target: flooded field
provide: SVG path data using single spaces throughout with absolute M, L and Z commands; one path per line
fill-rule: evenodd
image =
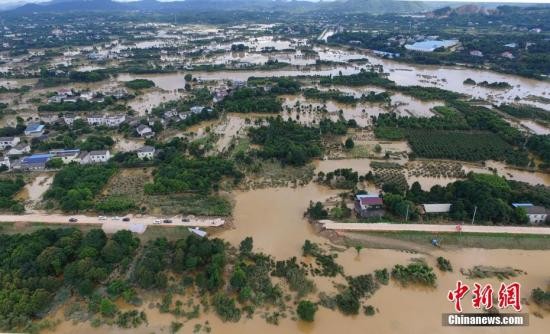
M 391 60 L 374 57 L 364 51 L 357 50 L 352 53 L 335 48 L 319 51 L 332 56 L 326 59 L 334 59 L 346 60 L 367 58 L 371 64 L 383 66 L 385 72 L 389 72 L 389 78 L 399 85 L 410 85 L 433 86 L 465 94 L 475 98 L 483 99 L 493 103 L 513 103 L 517 97 L 526 103 L 550 110 L 549 106 L 533 97 L 545 97 L 550 90 L 550 83 L 542 81 L 531 79 L 484 70 L 471 69 L 462 67 L 450 67 L 413 65 L 400 63 Z M 293 69 L 285 69 L 270 71 L 252 71 L 248 70 L 205 72 L 194 72 L 194 76 L 204 80 L 246 80 L 251 76 L 262 77 L 283 76 L 322 75 L 336 75 L 340 73 L 347 75 L 359 72 L 361 66 L 344 63 L 339 65 L 323 68 L 317 66 Z M 149 75 L 137 75 L 121 74 L 117 80 L 126 81 L 136 78 L 147 78 L 152 80 L 160 87 L 167 90 L 183 88 L 185 84 L 184 73 L 170 73 L 172 74 Z M 502 90 L 462 84 L 468 78 L 482 78 L 490 82 L 497 82 L 504 81 L 509 83 L 513 88 Z M 409 110 L 416 110 L 413 106 Z
M 464 249 L 444 248 L 439 250 L 426 244 L 426 252 L 414 254 L 397 250 L 381 249 L 365 249 L 359 254 L 353 249 L 338 253 L 337 262 L 343 266 L 347 274 L 356 275 L 371 273 L 376 269 L 390 268 L 397 264 L 407 264 L 414 258 L 423 258 L 433 267 L 437 256 L 443 256 L 451 261 L 455 271 L 451 273 L 442 273 L 436 269 L 438 278 L 437 287 L 433 288 L 402 287 L 394 282 L 380 288 L 367 302 L 379 311 L 372 317 L 361 315 L 347 317 L 338 312 L 320 307 L 314 323 L 309 324 L 287 318 L 280 321 L 279 325 L 271 325 L 257 315 L 250 319 L 243 318 L 237 323 L 225 323 L 211 313 L 203 314 L 197 319 L 191 320 L 184 325 L 183 332 L 187 333 L 197 324 L 208 324 L 212 333 L 333 333 L 338 331 L 348 333 L 364 333 L 366 328 L 379 333 L 517 333 L 517 328 L 450 328 L 441 326 L 441 314 L 453 311 L 452 304 L 446 300 L 447 291 L 455 287 L 456 280 L 460 279 L 471 285 L 474 281 L 466 278 L 460 273 L 459 268 L 469 269 L 476 265 L 489 265 L 497 267 L 511 267 L 522 270 L 527 273 L 514 279 L 522 284 L 522 296 L 526 297 L 534 287 L 545 287 L 549 283 L 550 267 L 541 265 L 547 258 L 547 251 Z M 266 252 L 279 259 L 300 255 L 304 240 L 308 239 L 325 245 L 327 241 L 317 236 L 302 217 L 309 200 L 321 200 L 336 194 L 319 186 L 311 184 L 297 189 L 286 188 L 257 190 L 236 193 L 234 228 L 215 235 L 236 245 L 247 236 L 253 236 L 256 251 Z M 93 329 L 99 333 L 152 333 L 167 332 L 174 317 L 143 305 L 140 309 L 147 313 L 148 325 L 129 330 L 106 327 Z M 530 312 L 530 326 L 522 328 L 522 333 L 543 333 L 549 322 L 550 313 L 542 313 L 544 318 L 535 317 L 532 312 L 542 312 L 533 306 L 523 305 L 525 312 Z M 55 333 L 87 332 L 92 329 L 88 323 L 73 325 L 69 322 L 64 322 L 56 328 Z M 318 291 L 335 292 L 333 283 L 342 283 L 342 277 L 331 279 L 314 277 Z M 492 283 L 494 287 L 499 285 L 498 279 L 482 279 L 481 283 Z M 465 312 L 472 311 L 471 305 L 464 299 Z M 422 317 L 410 309 L 422 310 Z

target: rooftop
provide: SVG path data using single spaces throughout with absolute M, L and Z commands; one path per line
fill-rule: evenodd
M 21 159 L 22 163 L 29 164 L 36 164 L 43 163 L 47 162 L 50 158 L 51 157 L 50 154 L 35 154 L 30 156 L 24 157 Z
M 155 148 L 151 146 L 144 146 L 139 149 L 138 148 L 138 152 L 154 152 L 155 150 Z
M 33 132 L 42 131 L 44 127 L 44 125 L 40 124 L 30 124 L 26 127 L 25 131 L 29 132 Z
M 525 208 L 526 212 L 531 215 L 536 214 L 546 214 L 547 212 L 546 208 L 545 208 L 541 206 L 531 206 Z

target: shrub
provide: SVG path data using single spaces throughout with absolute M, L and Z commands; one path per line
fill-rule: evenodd
M 311 302 L 306 300 L 303 300 L 299 302 L 297 309 L 297 313 L 299 317 L 301 320 L 310 322 L 314 321 L 314 317 L 316 312 L 318 308 L 317 305 Z

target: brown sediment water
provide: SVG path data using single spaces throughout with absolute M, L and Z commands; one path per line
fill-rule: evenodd
M 525 103 L 549 110 L 549 106 L 545 103 L 534 101 L 528 96 L 543 96 L 550 90 L 550 86 L 548 82 L 525 78 L 517 76 L 484 70 L 461 67 L 452 67 L 405 64 L 368 55 L 370 63 L 376 65 L 383 65 L 385 72 L 389 73 L 389 78 L 399 85 L 415 85 L 436 87 L 461 93 L 477 98 L 484 99 L 496 104 L 505 103 L 513 103 L 517 96 Z M 245 81 L 252 76 L 260 77 L 314 75 L 337 75 L 341 73 L 347 75 L 359 72 L 361 66 L 342 64 L 329 68 L 285 69 L 270 71 L 243 70 L 235 71 L 194 72 L 194 76 L 203 80 L 241 80 Z M 185 82 L 183 78 L 184 73 L 172 73 L 170 74 L 140 75 L 121 74 L 117 79 L 121 81 L 127 81 L 136 78 L 148 78 L 154 81 L 158 87 L 169 90 L 184 88 Z M 480 78 L 489 82 L 507 82 L 513 87 L 502 90 L 463 84 L 464 80 Z M 360 56 L 367 55 L 361 51 L 356 51 Z
M 443 256 L 450 260 L 454 268 L 453 273 L 443 273 L 435 269 L 438 279 L 436 288 L 402 287 L 393 281 L 387 286 L 383 286 L 364 304 L 376 307 L 380 311 L 371 317 L 360 314 L 356 316 L 345 316 L 338 312 L 320 307 L 312 324 L 293 320 L 289 317 L 282 319 L 277 326 L 268 324 L 257 312 L 251 320 L 244 317 L 237 323 L 224 323 L 213 313 L 203 314 L 198 318 L 185 323 L 181 333 L 189 333 L 195 325 L 208 323 L 214 333 L 234 334 L 279 333 L 366 333 L 518 333 L 517 328 L 465 328 L 441 327 L 441 314 L 453 312 L 453 306 L 446 298 L 447 292 L 455 287 L 458 278 L 471 285 L 475 282 L 460 274 L 460 268 L 469 269 L 476 265 L 507 267 L 523 270 L 526 274 L 506 281 L 516 281 L 522 283 L 522 296 L 527 298 L 534 287 L 546 287 L 550 280 L 550 267 L 545 265 L 548 255 L 548 251 L 465 249 L 432 248 L 426 240 L 426 252 L 417 254 L 398 250 L 365 248 L 358 253 L 351 248 L 339 253 L 336 261 L 343 266 L 347 275 L 357 275 L 371 273 L 375 270 L 385 268 L 390 269 L 396 264 L 407 264 L 414 258 L 422 258 L 435 268 L 437 256 Z M 306 239 L 326 245 L 329 241 L 316 235 L 302 215 L 310 200 L 323 200 L 338 193 L 314 184 L 296 188 L 260 189 L 235 193 L 234 228 L 216 234 L 236 246 L 246 236 L 253 237 L 255 251 L 261 251 L 280 259 L 301 255 L 301 247 Z M 148 309 L 149 299 L 140 309 L 147 313 L 148 325 L 128 330 L 105 326 L 95 329 L 88 323 L 74 324 L 63 322 L 56 328 L 55 333 L 93 332 L 98 333 L 153 333 L 168 332 L 171 322 L 179 320 L 169 314 L 160 314 L 157 309 Z M 521 328 L 521 333 L 544 333 L 548 327 L 550 314 L 544 312 L 545 318 L 541 319 L 530 313 L 530 326 Z M 336 292 L 333 282 L 343 283 L 342 277 L 330 278 L 314 277 L 318 290 L 330 293 Z M 490 282 L 497 291 L 500 282 L 494 278 L 478 280 L 485 284 Z M 473 311 L 467 297 L 463 301 L 465 312 Z M 534 306 L 524 305 L 524 312 L 540 311 Z M 310 295 L 306 299 L 317 300 L 316 295 Z

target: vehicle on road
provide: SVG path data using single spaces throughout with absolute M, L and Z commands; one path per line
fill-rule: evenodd
M 78 222 L 78 219 L 73 217 L 71 217 L 70 219 L 69 217 L 69 222 L 74 222 L 72 223 L 77 222 Z
M 190 222 L 190 219 L 188 218 L 182 218 L 182 222 Z
M 116 216 L 112 217 L 112 220 L 120 220 L 120 217 Z
M 124 217 L 122 220 L 122 221 L 127 222 L 131 221 L 130 220 L 130 218 L 128 217 Z
M 163 222 L 165 224 L 171 224 L 173 221 L 169 219 L 164 219 Z
M 107 217 L 105 216 L 99 216 L 98 219 L 101 220 L 107 220 Z
M 155 220 L 153 224 L 159 224 L 162 222 L 158 219 L 156 220 Z

